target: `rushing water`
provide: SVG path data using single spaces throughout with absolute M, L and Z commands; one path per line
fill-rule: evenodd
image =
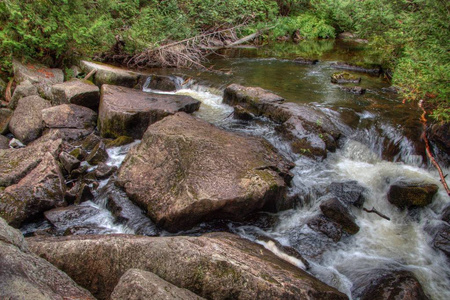
M 450 299 L 450 267 L 444 254 L 430 247 L 430 236 L 423 230 L 427 225 L 439 223 L 440 213 L 450 201 L 442 188 L 432 204 L 425 208 L 411 212 L 398 210 L 387 201 L 386 195 L 390 184 L 399 180 L 421 181 L 440 185 L 438 173 L 424 164 L 423 150 L 419 142 L 421 128 L 418 120 L 419 112 L 412 106 L 402 104 L 396 95 L 383 90 L 390 85 L 382 78 L 363 75 L 361 85 L 367 89 L 366 95 L 353 95 L 330 83 L 330 75 L 337 71 L 329 65 L 336 60 L 349 59 L 348 54 L 355 54 L 355 49 L 323 44 L 315 47 L 312 55 L 321 60 L 317 65 L 308 66 L 295 64 L 291 59 L 300 54 L 293 49 L 281 54 L 282 58 L 266 58 L 274 55 L 274 50 L 264 49 L 241 53 L 233 58 L 217 58 L 212 63 L 224 72 L 207 72 L 203 73 L 183 72 L 183 76 L 194 76 L 199 79 L 185 82 L 179 80 L 179 89 L 176 93 L 194 97 L 202 102 L 201 108 L 195 115 L 225 129 L 264 137 L 279 149 L 281 153 L 295 162 L 294 175 L 289 195 L 299 195 L 296 208 L 275 214 L 261 214 L 268 220 L 243 223 L 219 223 L 201 224 L 192 230 L 178 234 L 197 234 L 210 230 L 225 229 L 261 243 L 276 253 L 277 249 L 272 242 L 260 242 L 257 237 L 263 235 L 295 249 L 309 260 L 311 273 L 328 284 L 337 288 L 351 297 L 352 279 L 356 274 L 365 274 L 377 269 L 408 270 L 414 273 L 431 299 Z M 238 83 L 248 86 L 259 86 L 270 90 L 284 97 L 289 101 L 317 106 L 331 118 L 337 118 L 340 129 L 345 135 L 337 151 L 328 155 L 326 159 L 319 161 L 297 155 L 291 152 L 287 143 L 277 135 L 274 124 L 262 118 L 246 122 L 234 120 L 230 115 L 234 109 L 221 103 L 223 88 L 230 83 Z M 390 217 L 390 221 L 357 209 L 352 210 L 361 229 L 353 236 L 346 235 L 337 243 L 313 231 L 305 224 L 320 212 L 321 195 L 331 182 L 340 182 L 354 180 L 365 189 L 365 207 L 374 207 L 381 213 Z M 113 226 L 109 215 L 102 212 L 98 218 L 103 226 L 114 232 L 136 233 L 134 229 L 127 225 Z M 109 164 L 119 166 L 131 145 L 109 150 Z M 106 209 L 105 199 L 101 192 L 93 203 L 84 204 Z M 292 257 L 284 257 L 300 267 L 306 268 L 302 262 Z M 163 235 L 170 234 L 152 227 L 152 233 Z M 107 186 L 103 189 L 113 189 Z

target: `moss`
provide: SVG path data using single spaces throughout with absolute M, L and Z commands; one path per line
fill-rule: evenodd
M 109 141 L 105 143 L 107 148 L 117 147 L 128 144 L 133 142 L 135 140 L 131 137 L 122 135 L 122 136 L 117 137 L 115 140 Z

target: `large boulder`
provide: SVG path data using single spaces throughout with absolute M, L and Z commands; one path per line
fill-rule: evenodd
M 18 101 L 22 98 L 35 95 L 38 95 L 38 91 L 36 87 L 29 82 L 31 81 L 25 80 L 16 87 L 12 96 L 11 100 L 9 104 L 9 107 L 14 110 L 17 106 L 18 105 Z
M 26 144 L 38 138 L 42 133 L 44 126 L 42 120 L 42 110 L 51 107 L 51 103 L 38 96 L 28 96 L 30 97 L 21 98 L 18 103 L 17 107 L 13 114 L 9 124 L 9 129 L 14 136 L 21 141 Z
M 191 113 L 199 109 L 200 102 L 189 96 L 172 95 L 148 93 L 137 90 L 122 87 L 107 85 L 103 85 L 101 89 L 101 95 L 98 125 L 102 136 L 116 138 L 120 136 L 130 136 L 137 139 L 140 139 L 149 125 L 177 112 L 180 111 Z
M 401 209 L 416 207 L 423 207 L 431 203 L 435 194 L 437 193 L 439 187 L 435 184 L 413 183 L 402 182 L 398 182 L 392 185 L 391 185 L 387 196 L 389 202 Z
M 100 95 L 99 87 L 98 87 L 91 82 L 86 80 L 74 79 L 60 84 L 52 85 L 53 101 L 52 101 L 54 105 L 65 104 L 69 104 L 69 103 L 87 107 L 93 110 L 98 110 Z
M 161 278 L 153 273 L 136 269 L 130 269 L 121 277 L 111 296 L 111 300 L 121 300 L 125 299 L 132 300 L 148 299 L 161 300 L 200 300 L 204 299 L 188 290 L 179 288 Z
M 65 140 L 77 140 L 87 136 L 93 132 L 96 126 L 97 118 L 97 114 L 92 110 L 86 107 L 73 104 L 63 104 L 42 110 L 42 119 L 47 133 L 52 136 L 57 138 L 61 138 Z
M 14 149 L 0 149 L 0 187 L 6 187 L 17 183 L 35 168 L 43 159 L 46 153 L 51 153 L 54 157 L 58 157 L 62 146 L 62 140 L 57 140 L 53 141 L 51 140 L 42 142 L 38 140 L 24 148 Z
M 131 199 L 146 210 L 149 216 L 158 224 L 171 231 L 185 229 L 199 222 L 216 218 L 240 219 L 250 213 L 266 207 L 275 211 L 278 202 L 283 201 L 290 176 L 289 170 L 293 165 L 277 153 L 275 149 L 266 141 L 259 138 L 239 135 L 222 130 L 204 121 L 199 120 L 184 113 L 178 113 L 150 126 L 144 135 L 140 144 L 129 152 L 118 172 L 118 184 L 123 187 Z
M 59 166 L 55 159 L 50 153 L 46 153 L 38 166 L 16 184 L 7 187 L 0 195 L 1 200 L 0 205 L 0 214 L 7 222 L 13 226 L 18 227 L 26 220 L 36 215 L 63 203 L 65 189 L 64 180 Z
M 1 217 L 0 219 L 0 299 L 7 299 L 38 300 L 48 300 L 52 299 L 59 300 L 65 299 L 70 300 L 84 300 L 95 299 L 89 292 L 79 286 L 66 274 L 58 269 L 47 261 L 31 253 L 21 233 L 8 225 Z
M 34 237 L 26 240 L 33 252 L 47 260 L 64 271 L 79 284 L 89 290 L 99 299 L 107 299 L 123 274 L 128 270 L 133 268 L 151 272 L 178 287 L 188 289 L 200 296 L 209 299 L 348 299 L 345 295 L 319 281 L 304 271 L 281 259 L 261 246 L 232 234 L 216 233 L 197 237 L 149 237 L 125 235 L 97 236 L 47 237 Z
M 4 134 L 8 133 L 9 129 L 9 123 L 11 119 L 13 112 L 12 110 L 5 108 L 0 108 L 0 134 Z
M 99 88 L 104 84 L 122 86 L 132 88 L 138 83 L 139 78 L 139 74 L 135 72 L 125 69 L 103 63 L 95 62 L 81 61 L 80 66 L 84 72 L 88 73 L 94 70 L 96 70 L 94 77 L 94 82 Z

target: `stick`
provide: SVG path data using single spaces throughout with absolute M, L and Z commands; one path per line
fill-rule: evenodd
M 262 34 L 264 32 L 273 28 L 274 27 L 267 27 L 247 36 L 240 39 L 230 44 L 225 46 L 224 48 L 227 48 L 234 47 L 234 46 L 242 44 L 255 38 Z
M 366 209 L 368 208 L 363 207 L 363 210 L 369 213 L 374 213 L 383 218 L 389 221 L 391 220 L 390 218 L 383 214 L 378 211 L 377 211 L 373 206 L 371 210 Z
M 423 113 L 421 116 L 421 121 L 423 125 L 424 129 L 423 134 L 422 132 L 422 137 L 425 143 L 426 151 L 427 155 L 432 163 L 437 169 L 440 176 L 441 180 L 440 180 L 443 186 L 446 191 L 448 196 L 450 196 L 450 190 L 448 186 L 444 175 L 440 166 L 436 160 L 435 159 L 431 151 L 428 139 L 426 135 L 426 129 L 427 125 L 426 124 L 427 120 L 425 116 L 426 116 L 426 111 L 423 106 L 423 100 L 420 100 L 418 106 L 422 109 Z
M 92 70 L 86 75 L 84 79 L 87 80 L 94 74 L 97 72 L 97 69 L 94 69 Z

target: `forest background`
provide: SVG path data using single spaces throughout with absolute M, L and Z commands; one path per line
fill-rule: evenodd
M 7 81 L 12 73 L 12 58 L 35 59 L 53 67 L 66 68 L 78 59 L 112 51 L 119 38 L 125 52 L 131 55 L 148 48 L 192 37 L 202 33 L 240 26 L 240 33 L 244 36 L 265 28 L 270 28 L 261 39 L 263 43 L 271 42 L 282 36 L 291 35 L 298 31 L 304 39 L 330 39 L 342 32 L 352 32 L 362 39 L 366 39 L 374 61 L 392 74 L 392 81 L 399 89 L 405 100 L 412 101 L 424 100 L 436 121 L 450 122 L 450 2 L 445 0 L 225 0 L 6 0 L 0 0 L 0 77 Z

